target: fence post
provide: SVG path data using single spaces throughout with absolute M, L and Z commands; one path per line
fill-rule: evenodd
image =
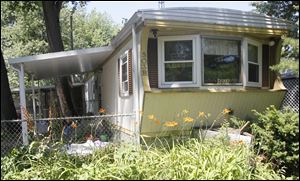
M 22 122 L 22 133 L 23 143 L 24 145 L 28 145 L 28 133 L 27 122 L 23 120 L 25 120 L 24 110 L 26 107 L 25 89 L 24 78 L 24 65 L 22 64 L 20 64 L 20 71 L 18 72 L 19 74 L 19 85 L 20 103 L 21 116 Z

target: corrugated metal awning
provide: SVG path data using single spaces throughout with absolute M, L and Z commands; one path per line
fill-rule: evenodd
M 9 63 L 15 68 L 19 69 L 21 62 L 24 66 L 25 73 L 33 74 L 35 79 L 46 79 L 54 77 L 74 74 L 78 73 L 82 73 L 94 70 L 94 69 L 102 64 L 110 56 L 114 49 L 110 45 L 105 47 L 94 48 L 75 50 L 67 51 L 51 53 L 23 57 L 17 58 L 13 58 L 9 59 Z

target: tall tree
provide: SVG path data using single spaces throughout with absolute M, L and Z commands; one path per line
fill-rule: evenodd
M 59 20 L 59 16 L 63 3 L 66 3 L 66 1 L 52 1 L 34 2 L 19 1 L 13 2 L 8 4 L 8 8 L 6 9 L 20 11 L 26 16 L 30 10 L 34 10 L 42 7 L 43 11 L 43 16 L 45 21 L 47 36 L 50 52 L 56 52 L 63 51 L 64 49 L 61 37 Z M 70 91 L 70 86 L 69 82 L 68 77 L 56 77 L 55 80 L 56 89 L 59 100 L 61 111 L 64 116 L 70 116 L 76 114 L 72 102 Z M 73 1 L 74 6 L 76 6 L 78 2 Z M 86 3 L 80 3 L 81 5 Z
M 3 49 L 4 59 L 7 60 L 7 57 L 17 57 L 40 54 L 49 52 L 49 49 L 45 24 L 43 16 L 42 2 L 27 2 L 21 1 L 17 2 L 9 1 L 1 1 L 1 45 Z M 95 47 L 107 45 L 120 28 L 118 26 L 114 25 L 111 19 L 108 15 L 95 12 L 87 13 L 82 5 L 78 6 L 74 14 L 73 28 L 74 30 L 74 49 Z M 63 3 L 59 17 L 64 49 L 66 50 L 70 50 L 70 29 L 69 25 L 70 21 L 70 13 L 73 7 L 66 3 Z M 16 72 L 10 68 L 8 63 L 7 68 L 8 68 L 9 80 L 12 87 L 18 87 L 18 77 Z M 47 81 L 43 80 L 39 82 L 45 85 L 50 85 L 51 80 Z M 28 78 L 25 82 L 25 86 L 30 86 L 30 82 Z
M 62 41 L 60 27 L 59 19 L 60 11 L 62 7 L 63 1 L 42 1 L 42 5 L 43 9 L 45 22 L 49 46 L 51 52 L 55 52 L 64 51 L 63 43 Z M 68 77 L 56 77 L 55 79 L 55 83 L 56 91 L 58 96 L 61 109 L 63 115 L 66 116 L 70 116 L 76 114 L 72 101 L 70 92 L 71 90 L 70 86 L 69 79 Z
M 14 105 L 10 88 L 7 76 L 7 72 L 4 60 L 2 53 L 2 49 L 1 52 L 1 120 L 10 120 L 17 119 L 17 115 L 16 110 Z

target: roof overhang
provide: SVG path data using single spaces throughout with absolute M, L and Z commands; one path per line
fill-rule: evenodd
M 25 72 L 34 75 L 34 79 L 46 79 L 50 78 L 55 77 L 88 72 L 93 70 L 97 67 L 102 65 L 106 59 L 110 56 L 114 49 L 114 48 L 110 46 L 105 46 L 107 47 L 94 48 L 75 50 L 59 52 L 43 54 L 9 59 L 9 63 L 15 68 L 20 69 L 20 64 L 23 64 Z
M 211 24 L 203 23 L 182 22 L 178 21 L 171 21 L 159 20 L 161 21 L 153 20 L 145 20 L 144 26 L 155 27 L 169 28 L 167 29 L 173 28 L 198 30 L 216 31 L 225 32 L 233 32 L 259 34 L 269 35 L 280 36 L 288 33 L 288 29 L 280 29 L 264 28 L 252 27 L 240 26 L 220 25 Z
M 224 9 L 212 8 L 166 8 L 168 9 L 146 10 L 142 10 L 142 16 L 146 26 L 171 27 L 177 27 L 182 28 L 182 27 L 194 29 L 212 30 L 221 31 L 240 32 L 253 33 L 275 35 L 279 35 L 286 34 L 292 27 L 291 22 L 284 20 L 250 12 L 246 12 L 237 10 Z

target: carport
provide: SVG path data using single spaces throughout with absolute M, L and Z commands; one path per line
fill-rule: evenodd
M 25 72 L 29 74 L 33 80 L 38 80 L 70 75 L 75 74 L 84 73 L 92 71 L 101 66 L 109 56 L 110 56 L 114 49 L 112 46 L 106 46 L 104 47 L 94 48 L 75 50 L 43 54 L 16 58 L 9 58 L 9 64 L 18 72 L 19 78 L 19 86 L 20 104 L 20 108 L 27 108 L 26 107 L 25 91 L 24 76 Z M 26 146 L 28 144 L 27 133 L 27 124 L 24 122 L 22 122 L 22 130 L 23 142 Z M 21 119 L 24 121 L 25 117 L 23 110 L 21 109 Z M 34 96 L 34 89 L 32 83 L 32 93 Z M 34 106 L 34 118 L 36 113 Z M 33 99 L 33 106 L 35 105 L 34 101 Z

